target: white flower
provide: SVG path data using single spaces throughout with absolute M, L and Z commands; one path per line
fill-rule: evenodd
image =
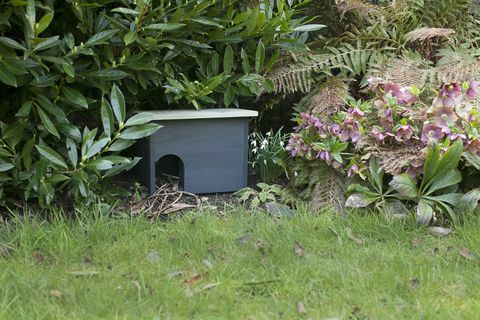
M 283 149 L 284 145 L 284 141 L 280 141 L 280 145 Z
M 252 146 L 255 147 L 256 147 L 257 143 L 256 140 L 252 140 L 251 143 Z
M 271 136 L 271 132 L 270 131 L 266 133 L 266 136 L 269 137 Z
M 267 161 L 265 160 L 263 161 L 264 165 L 267 165 Z
M 257 153 L 257 148 L 253 148 L 255 149 L 252 149 L 252 153 L 255 154 Z
M 266 148 L 268 145 L 268 140 L 266 139 L 265 138 L 262 142 L 260 149 L 262 149 L 262 150 Z

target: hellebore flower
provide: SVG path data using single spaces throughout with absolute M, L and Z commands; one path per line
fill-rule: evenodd
M 355 164 L 353 164 L 349 169 L 347 173 L 347 175 L 350 179 L 352 177 L 359 172 L 359 167 Z
M 317 154 L 317 158 L 325 161 L 328 163 L 332 162 L 331 161 L 331 156 L 329 151 L 321 151 Z
M 480 92 L 480 82 L 477 81 L 473 81 L 469 83 L 469 87 L 467 90 L 466 94 L 469 99 L 475 99 L 478 95 Z
M 352 115 L 355 118 L 360 118 L 364 116 L 366 114 L 363 111 L 358 108 L 354 107 L 356 108 L 350 108 L 348 111 L 348 113 Z
M 466 147 L 466 149 L 473 153 L 478 155 L 480 152 L 480 139 L 479 141 L 478 137 L 467 142 Z
M 457 83 L 449 83 L 451 84 L 447 84 L 443 85 L 438 95 L 433 102 L 434 106 L 438 106 L 451 107 L 456 105 L 460 103 L 461 101 L 462 90 L 460 85 Z
M 333 124 L 330 128 L 330 133 L 335 136 L 337 136 L 340 132 L 341 128 L 339 124 Z
M 461 140 L 464 142 L 467 140 L 467 136 L 465 134 L 461 133 L 452 133 L 449 137 L 450 141 L 454 142 L 455 141 L 460 139 Z
M 425 143 L 432 139 L 436 141 L 437 141 L 445 137 L 445 133 L 442 127 L 439 126 L 435 124 L 425 124 L 423 128 L 421 136 L 421 141 Z
M 384 89 L 386 93 L 390 93 L 393 97 L 397 99 L 397 103 L 401 105 L 407 106 L 411 106 L 413 104 L 418 100 L 418 97 L 411 92 L 408 88 L 403 87 L 399 84 L 389 82 L 389 83 L 386 84 Z
M 396 129 L 395 136 L 395 140 L 399 142 L 407 141 L 411 139 L 414 132 L 414 128 L 409 124 L 405 124 L 407 125 L 401 125 Z
M 453 107 L 441 106 L 437 108 L 436 108 L 434 113 L 435 123 L 440 126 L 448 126 L 448 124 L 457 121 L 458 119 Z
M 393 113 L 391 108 L 381 108 L 378 113 L 380 124 L 382 124 L 384 126 L 388 126 L 392 124 L 393 122 Z
M 341 129 L 339 136 L 340 140 L 345 141 L 349 139 L 351 139 L 353 143 L 358 142 L 361 136 L 359 128 L 359 124 L 356 120 L 349 119 L 344 122 Z
M 372 134 L 383 144 L 386 142 L 384 141 L 387 136 L 383 131 L 381 128 L 377 127 L 373 127 L 372 131 L 371 129 L 371 134 Z

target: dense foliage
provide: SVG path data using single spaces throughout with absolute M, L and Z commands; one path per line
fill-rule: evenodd
M 287 149 L 293 157 L 300 157 L 310 160 L 321 161 L 351 177 L 358 175 L 362 178 L 369 177 L 376 191 L 367 190 L 358 185 L 350 186 L 350 192 L 357 192 L 347 200 L 347 206 L 362 207 L 377 201 L 376 205 L 384 208 L 393 204 L 385 198 L 403 199 L 419 203 L 419 209 L 428 213 L 418 213 L 422 221 L 429 222 L 433 216 L 434 209 L 445 214 L 452 219 L 456 216 L 450 205 L 458 205 L 461 197 L 455 192 L 463 176 L 457 168 L 460 160 L 465 173 L 480 169 L 479 114 L 477 107 L 479 90 L 478 82 L 445 84 L 437 91 L 415 88 L 406 88 L 394 83 L 378 84 L 373 88 L 376 94 L 372 100 L 361 102 L 352 101 L 347 107 L 329 115 L 323 115 L 322 120 L 311 114 L 303 112 L 297 120 L 299 125 L 291 136 Z M 392 189 L 383 193 L 383 177 L 378 177 L 380 169 L 388 174 Z M 396 209 L 407 210 L 398 202 L 393 202 Z M 393 189 L 399 193 L 393 194 Z
M 66 194 L 61 198 L 88 202 L 103 189 L 103 179 L 133 166 L 137 160 L 118 157 L 118 152 L 128 147 L 137 139 L 153 133 L 158 127 L 147 123 L 149 117 L 137 116 L 127 120 L 127 115 L 138 109 L 154 109 L 181 106 L 188 108 L 239 105 L 239 97 L 256 95 L 262 88 L 272 88 L 271 82 L 263 77 L 273 65 L 282 50 L 304 50 L 307 33 L 320 27 L 305 24 L 304 18 L 297 18 L 304 1 L 250 3 L 230 0 L 214 1 L 101 0 L 97 1 L 14 0 L 0 2 L 0 92 L 1 96 L 0 201 L 37 200 L 45 206 L 58 199 L 59 194 Z
M 425 223 L 440 217 L 456 219 L 452 207 L 469 212 L 475 208 L 478 169 L 478 86 L 479 70 L 478 3 L 472 0 L 446 0 L 434 1 L 404 0 L 398 1 L 330 0 L 311 4 L 307 12 L 326 26 L 309 45 L 312 52 L 288 56 L 269 75 L 277 91 L 290 99 L 303 92 L 303 98 L 295 105 L 296 125 L 287 148 L 293 156 L 287 167 L 292 178 L 292 187 L 317 208 L 332 207 L 337 210 L 343 210 L 345 201 L 340 204 L 341 194 L 349 196 L 347 205 L 358 207 L 372 205 L 387 212 L 401 213 L 416 206 L 419 221 Z M 454 155 L 447 166 L 441 159 L 447 149 Z M 442 173 L 440 182 L 425 172 L 437 171 Z M 410 193 L 405 193 L 401 186 L 408 184 Z M 463 194 L 473 202 L 459 201 Z M 441 201 L 424 198 L 441 196 Z M 429 189 L 438 183 L 442 187 Z

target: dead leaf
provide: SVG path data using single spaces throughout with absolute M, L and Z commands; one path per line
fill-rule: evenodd
M 187 279 L 182 283 L 185 285 L 186 285 L 190 286 L 195 284 L 201 280 L 203 274 L 195 273 L 190 277 L 192 278 Z
M 352 231 L 348 226 L 346 229 L 346 233 L 349 239 L 358 244 L 359 245 L 364 245 L 364 241 L 363 240 L 358 238 L 354 236 Z
M 189 208 L 195 208 L 198 206 L 182 203 L 175 203 L 171 205 L 166 210 L 161 213 L 165 214 L 169 214 L 183 210 Z
M 194 292 L 193 291 L 190 287 L 186 287 L 185 290 L 185 296 L 189 298 L 193 297 L 194 296 Z
M 265 255 L 269 253 L 271 249 L 271 245 L 267 242 L 264 240 L 260 239 L 256 241 L 255 246 L 258 251 L 263 255 Z
M 297 257 L 302 257 L 304 253 L 304 249 L 302 245 L 301 245 L 299 241 L 295 241 L 294 244 L 294 251 Z
M 418 247 L 422 245 L 423 241 L 421 238 L 416 237 L 412 239 L 412 246 L 414 247 Z
M 213 265 L 208 259 L 204 259 L 203 262 L 204 265 L 209 269 L 213 269 Z
M 203 287 L 202 286 L 202 290 L 208 290 L 213 288 L 219 285 L 220 283 L 221 282 L 218 282 L 214 283 L 208 284 Z
M 173 271 L 169 273 L 168 272 L 167 276 L 169 279 L 183 275 L 183 272 L 181 271 Z
M 63 296 L 64 295 L 62 291 L 57 289 L 52 289 L 48 291 L 48 293 L 49 295 L 54 297 L 58 299 L 61 299 Z
M 416 278 L 412 278 L 410 282 L 411 282 L 411 286 L 413 291 L 416 291 L 419 285 L 419 280 Z
M 39 264 L 44 262 L 45 259 L 43 255 L 40 251 L 33 251 L 32 254 L 33 259 L 34 257 L 35 262 Z
M 433 226 L 428 228 L 429 233 L 434 236 L 443 237 L 450 235 L 452 232 L 452 230 L 448 228 L 441 227 L 437 227 Z
M 303 303 L 304 302 L 298 301 L 297 304 L 297 312 L 300 314 L 307 314 L 307 311 Z
M 249 234 L 245 235 L 236 239 L 237 242 L 242 245 L 247 243 L 252 237 L 252 234 Z
M 462 256 L 466 259 L 470 261 L 476 261 L 477 257 L 473 252 L 466 248 L 461 248 L 459 252 L 461 256 Z
M 152 263 L 156 263 L 160 262 L 161 258 L 158 252 L 156 251 L 150 251 L 146 258 L 148 262 Z

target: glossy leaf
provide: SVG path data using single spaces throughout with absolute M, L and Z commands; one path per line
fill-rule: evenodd
M 139 125 L 127 128 L 121 133 L 120 138 L 127 140 L 135 140 L 143 138 L 151 135 L 155 133 L 161 126 L 157 124 L 142 124 L 144 125 Z
M 68 167 L 63 158 L 61 155 L 49 147 L 45 145 L 35 145 L 36 148 L 41 155 L 47 159 L 52 163 L 66 169 L 68 169 Z
M 146 112 L 142 112 L 135 115 L 128 119 L 126 123 L 125 122 L 125 127 L 127 127 L 139 125 L 144 124 L 149 122 L 153 119 L 154 115 L 152 113 Z
M 106 30 L 98 33 L 89 38 L 85 43 L 85 47 L 95 46 L 100 44 L 104 44 L 107 43 L 110 38 L 114 36 L 117 32 L 116 30 Z
M 119 123 L 124 123 L 126 114 L 126 109 L 125 102 L 123 94 L 119 88 L 115 85 L 113 85 L 111 92 L 111 104 L 114 114 L 116 118 Z

